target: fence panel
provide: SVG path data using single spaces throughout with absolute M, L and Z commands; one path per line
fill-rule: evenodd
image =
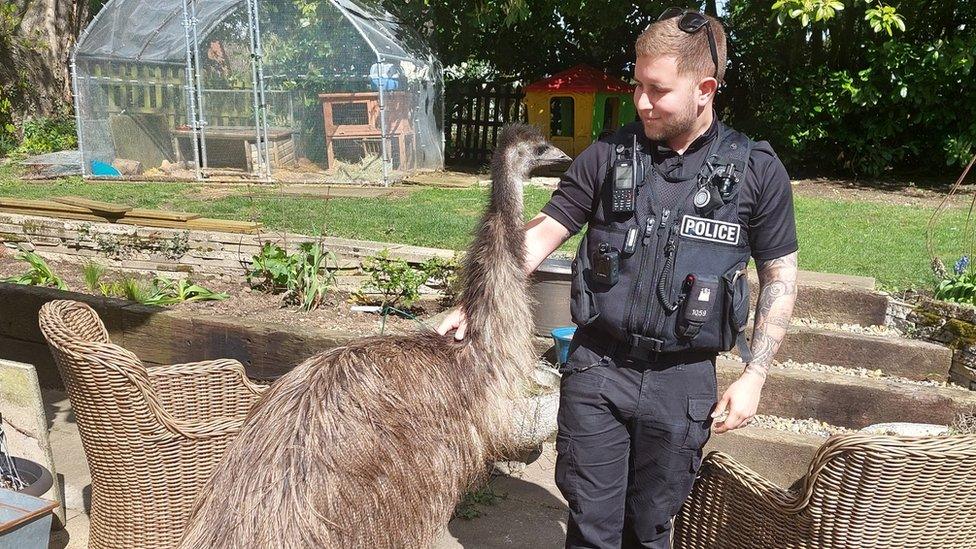
M 457 164 L 483 164 L 488 162 L 497 140 L 500 128 L 507 123 L 527 121 L 527 113 L 522 100 L 525 94 L 520 86 L 512 82 L 448 81 L 445 87 L 445 162 Z

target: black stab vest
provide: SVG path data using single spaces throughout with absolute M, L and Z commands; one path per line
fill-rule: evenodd
M 596 193 L 593 213 L 573 264 L 571 312 L 574 322 L 592 336 L 606 336 L 625 346 L 648 353 L 664 353 L 686 351 L 716 352 L 727 351 L 738 343 L 745 359 L 749 358 L 743 335 L 749 312 L 749 288 L 746 270 L 751 253 L 747 237 L 738 217 L 739 198 L 753 142 L 749 138 L 719 122 L 716 135 L 705 158 L 720 168 L 732 163 L 739 175 L 739 182 L 728 202 L 705 215 L 698 215 L 693 200 L 698 186 L 699 169 L 688 191 L 671 210 L 663 209 L 655 192 L 663 177 L 653 166 L 651 156 L 643 152 L 644 180 L 637 190 L 636 211 L 632 213 L 615 213 L 611 211 L 612 170 L 615 154 L 611 148 L 608 171 Z M 707 281 L 717 282 L 717 290 L 698 295 L 713 300 L 709 316 L 690 337 L 677 327 L 684 302 L 688 300 L 688 275 Z M 620 251 L 618 281 L 610 287 L 593 279 L 591 268 L 591 258 L 603 242 Z M 628 124 L 606 141 L 631 147 L 634 132 L 643 132 L 639 124 Z M 624 253 L 624 241 L 630 228 L 638 229 L 637 247 L 632 254 Z

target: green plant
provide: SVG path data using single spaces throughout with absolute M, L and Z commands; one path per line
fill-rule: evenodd
M 362 263 L 361 269 L 369 277 L 357 294 L 358 298 L 363 301 L 376 301 L 366 296 L 364 291 L 374 291 L 380 293 L 379 304 L 384 307 L 409 308 L 420 298 L 419 288 L 431 277 L 425 267 L 418 269 L 413 267 L 403 259 L 391 258 L 387 248 L 372 256 L 365 258 Z
M 16 284 L 27 285 L 49 286 L 64 290 L 68 289 L 66 285 L 59 276 L 58 277 L 42 258 L 34 252 L 21 252 L 16 255 L 14 259 L 25 261 L 30 264 L 30 269 L 25 273 L 21 275 L 4 279 L 3 281 Z
M 427 284 L 441 289 L 447 301 L 452 302 L 456 299 L 460 291 L 460 273 L 461 267 L 460 256 L 456 251 L 450 259 L 445 259 L 438 257 L 433 257 L 423 264 L 422 270 L 427 273 L 428 279 Z
M 261 251 L 252 258 L 252 264 L 246 275 L 248 283 L 253 287 L 271 293 L 279 293 L 288 289 L 294 276 L 293 258 L 281 247 L 270 242 L 265 242 L 262 246 Z
M 262 247 L 261 252 L 252 258 L 252 265 L 247 274 L 248 282 L 254 287 L 272 293 L 284 293 L 285 302 L 299 305 L 302 311 L 309 311 L 318 307 L 328 292 L 336 285 L 337 262 L 334 254 L 325 250 L 321 242 L 307 242 L 301 244 L 296 252 L 290 254 L 276 244 L 266 242 Z M 336 266 L 333 270 L 328 267 L 329 259 Z
M 91 260 L 90 260 L 82 266 L 82 271 L 83 279 L 88 289 L 93 292 L 99 290 L 103 284 L 101 280 L 106 271 L 105 267 Z
M 120 297 L 146 305 L 165 306 L 183 302 L 215 300 L 224 300 L 229 298 L 228 294 L 221 292 L 216 292 L 194 283 L 188 279 L 173 280 L 162 276 L 157 276 L 149 283 L 127 274 L 112 282 L 99 284 L 99 290 L 103 295 L 113 297 Z
M 486 485 L 465 493 L 462 499 L 455 508 L 454 517 L 468 520 L 476 518 L 480 515 L 479 506 L 490 505 L 494 505 L 499 501 L 507 498 L 507 494 L 495 492 L 490 485 Z
M 74 118 L 67 115 L 33 118 L 23 121 L 23 137 L 15 153 L 26 155 L 41 154 L 77 148 L 77 137 Z
M 150 295 L 140 303 L 151 305 L 169 305 L 182 302 L 187 302 L 217 300 L 225 300 L 229 298 L 228 294 L 221 292 L 215 292 L 202 286 L 195 284 L 189 279 L 172 280 L 158 275 L 153 281 Z
M 153 295 L 152 289 L 146 284 L 131 275 L 126 274 L 122 276 L 118 282 L 118 288 L 125 299 L 139 303 L 146 303 Z
M 976 271 L 969 269 L 959 274 L 953 274 L 939 283 L 934 293 L 935 299 L 951 302 L 976 305 Z

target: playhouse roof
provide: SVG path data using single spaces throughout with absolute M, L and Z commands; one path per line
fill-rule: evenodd
M 580 64 L 541 80 L 532 83 L 525 87 L 525 91 L 555 91 L 591 93 L 598 92 L 618 92 L 629 93 L 633 91 L 633 86 L 622 80 L 608 75 L 601 71 L 588 65 Z

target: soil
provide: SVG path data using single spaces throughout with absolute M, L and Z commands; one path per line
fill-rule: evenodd
M 864 180 L 817 178 L 793 180 L 793 194 L 800 196 L 870 202 L 882 204 L 907 206 L 938 207 L 950 190 L 952 182 L 921 180 L 917 182 L 912 180 Z M 962 186 L 950 200 L 950 205 L 954 207 L 967 206 L 973 201 L 973 195 L 976 191 L 976 185 L 967 184 Z
M 425 294 L 409 311 L 416 319 L 389 314 L 386 318 L 384 327 L 382 314 L 352 311 L 351 292 L 335 291 L 329 293 L 324 303 L 313 311 L 303 312 L 295 305 L 283 304 L 281 295 L 273 295 L 250 288 L 244 278 L 232 276 L 210 277 L 192 277 L 193 282 L 214 291 L 227 293 L 232 297 L 223 301 L 205 301 L 175 304 L 166 308 L 177 311 L 186 311 L 195 315 L 233 317 L 276 324 L 346 331 L 364 336 L 385 333 L 403 333 L 413 331 L 421 327 L 421 321 L 433 328 L 437 325 L 430 319 L 446 309 L 446 305 L 438 294 Z M 65 283 L 71 291 L 95 295 L 101 295 L 88 289 L 83 280 L 81 265 L 66 261 L 49 261 L 48 265 Z M 29 268 L 26 262 L 14 260 L 11 253 L 0 245 L 0 279 L 22 274 Z M 103 277 L 104 283 L 116 280 L 118 273 L 109 269 Z M 148 283 L 152 277 L 144 273 L 135 276 Z

